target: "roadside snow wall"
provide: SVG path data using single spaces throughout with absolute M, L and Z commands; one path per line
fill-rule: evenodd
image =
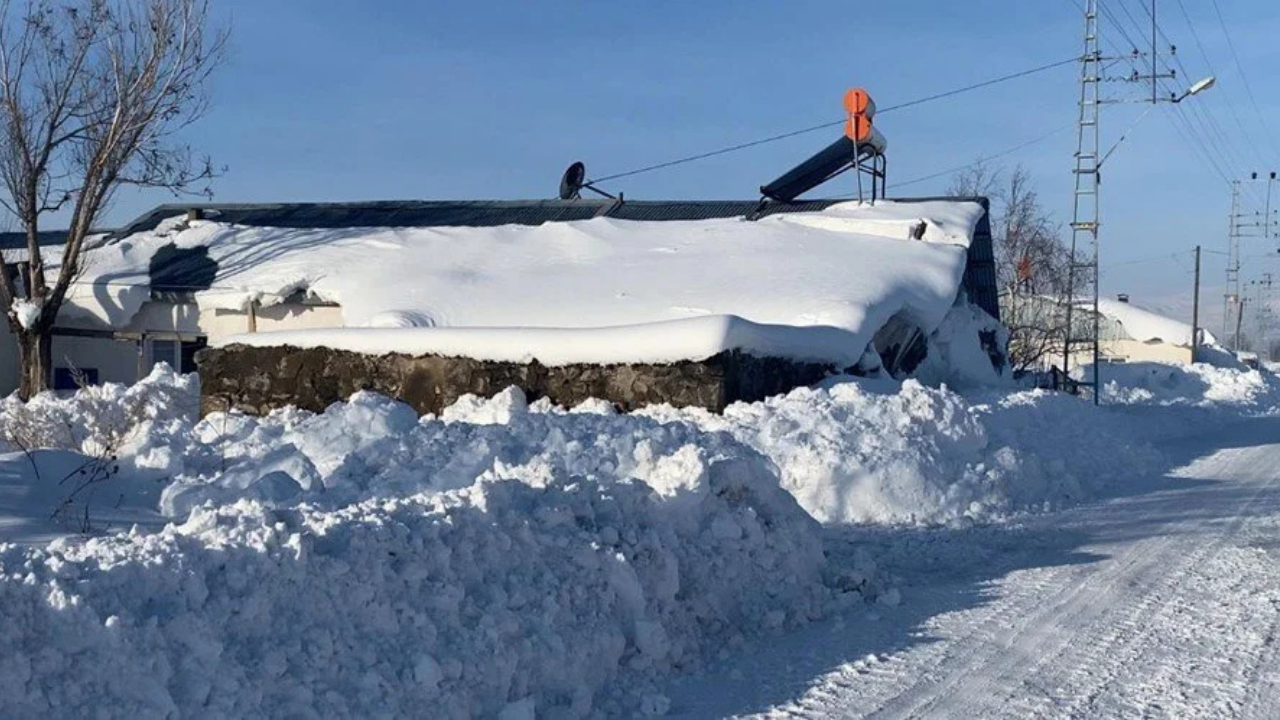
M 288 409 L 261 420 L 234 415 L 208 418 L 176 438 L 155 422 L 156 441 L 182 450 L 183 473 L 161 501 L 180 521 L 158 532 L 56 541 L 45 548 L 0 547 L 0 706 L 13 716 L 401 716 L 470 717 L 525 710 L 549 714 L 619 716 L 661 708 L 663 700 L 634 690 L 672 670 L 693 667 L 725 645 L 818 617 L 831 598 L 821 579 L 824 559 L 817 525 L 782 488 L 766 459 L 727 436 L 706 434 L 691 426 L 609 414 L 529 412 L 518 393 L 508 391 L 492 401 L 461 403 L 440 419 L 422 419 L 403 404 L 365 392 L 319 416 Z M 174 377 L 158 371 L 146 384 L 173 385 Z M 145 439 L 130 450 L 153 457 Z
M 156 402 L 123 449 L 121 483 L 135 482 L 145 469 L 171 474 L 159 505 L 176 522 L 159 533 L 62 540 L 41 548 L 0 547 L 0 704 L 13 716 L 490 715 L 506 710 L 552 715 L 632 715 L 664 706 L 644 688 L 661 675 L 694 667 L 718 649 L 879 593 L 875 569 L 825 568 L 818 523 L 969 524 L 1081 502 L 1127 480 L 1167 469 L 1149 440 L 1256 412 L 1275 412 L 1280 380 L 1249 370 L 1177 372 L 1165 396 L 1134 392 L 1126 405 L 1095 407 L 1076 398 L 1038 391 L 963 396 L 914 382 L 846 381 L 730 408 L 723 414 L 658 407 L 622 416 L 600 401 L 566 411 L 508 389 L 492 399 L 463 398 L 439 415 L 420 418 L 408 405 L 363 392 L 318 414 L 286 408 L 261 417 L 216 413 L 199 421 L 179 409 L 191 402 Z M 83 396 L 45 400 L 49 423 L 85 424 L 95 405 Z M 131 393 L 191 394 L 191 385 L 160 369 Z M 1187 407 L 1171 395 L 1180 387 L 1194 392 Z

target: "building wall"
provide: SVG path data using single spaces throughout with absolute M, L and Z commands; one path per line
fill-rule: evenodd
M 249 331 L 249 313 L 245 311 L 215 310 L 201 313 L 195 304 L 151 301 L 144 304 L 128 325 L 111 336 L 106 330 L 101 337 L 55 335 L 52 347 L 54 374 L 73 369 L 95 371 L 98 382 L 132 383 L 150 373 L 153 363 L 174 354 L 155 350 L 152 345 L 159 341 L 190 342 L 204 337 L 212 341 Z M 259 332 L 278 330 L 341 327 L 344 323 L 340 307 L 297 303 L 282 304 L 256 310 L 256 325 Z M 17 343 L 6 324 L 0 322 L 0 396 L 7 395 L 17 390 L 19 381 Z
M 1143 342 L 1132 340 L 1111 340 L 1101 343 L 1100 352 L 1105 361 L 1130 363 L 1139 362 L 1157 362 L 1183 364 L 1191 364 L 1191 348 L 1162 342 Z M 1078 367 L 1084 364 L 1092 364 L 1092 351 L 1086 347 L 1072 354 L 1072 367 Z
M 289 302 L 256 309 L 255 314 L 257 333 L 282 330 L 313 329 L 343 327 L 345 323 L 340 307 L 329 305 L 317 305 Z M 212 342 L 230 336 L 251 332 L 250 317 L 248 311 L 216 309 L 199 314 L 199 329 Z
M 98 383 L 110 382 L 133 383 L 139 378 L 140 360 L 138 341 L 122 341 L 109 338 L 55 336 L 52 345 L 53 364 L 56 375 L 58 368 L 74 369 L 84 371 L 95 370 Z

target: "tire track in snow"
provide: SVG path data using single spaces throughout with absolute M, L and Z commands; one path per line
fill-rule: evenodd
M 1106 567 L 1079 579 L 1068 577 L 1052 596 L 1028 597 L 1039 608 L 1012 628 L 1000 629 L 972 652 L 957 655 L 958 662 L 942 669 L 942 676 L 917 685 L 873 713 L 870 717 L 918 717 L 932 715 L 944 704 L 949 714 L 972 717 L 1010 710 L 1009 700 L 1026 694 L 1007 690 L 1010 679 L 1020 675 L 1038 659 L 1056 658 L 1075 637 L 1073 629 L 1106 615 L 1108 610 L 1097 598 L 1115 596 L 1115 587 L 1136 577 L 1145 577 L 1160 569 L 1167 562 L 1162 551 L 1169 542 L 1151 541 L 1122 557 L 1109 560 Z M 1016 716 L 1038 708 L 1013 708 Z
M 1096 564 L 1018 571 L 996 584 L 999 596 L 984 606 L 937 616 L 922 628 L 943 641 L 910 649 L 870 668 L 848 664 L 821 679 L 806 695 L 768 714 L 793 717 L 869 715 L 880 717 L 1070 716 L 1089 717 L 1197 710 L 1201 713 L 1271 717 L 1280 680 L 1276 638 L 1276 563 L 1240 547 L 1245 537 L 1258 534 L 1280 547 L 1280 527 L 1274 514 L 1255 517 L 1252 508 L 1262 496 L 1275 505 L 1274 467 L 1280 466 L 1280 446 L 1268 445 L 1220 452 L 1195 464 L 1195 476 L 1222 479 L 1210 486 L 1174 491 L 1166 498 L 1137 514 L 1122 500 L 1083 510 L 1116 519 L 1161 523 L 1146 539 L 1100 546 L 1113 556 Z M 1205 685 L 1194 676 L 1197 672 L 1226 688 L 1218 693 L 1186 694 L 1185 687 Z M 1217 514 L 1188 512 L 1225 498 L 1233 500 Z M 1245 529 L 1266 519 L 1270 524 L 1252 533 Z M 1248 603 L 1270 590 L 1266 604 Z M 1247 496 L 1237 502 L 1229 494 L 1243 490 Z M 1228 639 L 1214 644 L 1215 633 Z M 1185 691 L 1175 698 L 1179 682 Z

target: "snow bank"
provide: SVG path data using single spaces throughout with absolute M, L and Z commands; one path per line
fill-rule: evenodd
M 1273 412 L 1280 408 L 1280 378 L 1271 372 L 1249 369 L 1242 365 L 1224 367 L 1202 363 L 1179 365 L 1149 362 L 1125 364 L 1108 364 L 1102 369 L 1103 399 L 1108 402 L 1132 405 L 1194 406 L 1205 408 L 1230 408 L 1258 413 Z
M 156 366 L 148 377 L 131 386 L 113 383 L 86 387 L 67 397 L 45 391 L 26 403 L 13 396 L 0 399 L 0 443 L 5 451 L 40 448 L 69 450 L 87 456 L 118 456 L 130 469 L 150 471 L 154 475 L 172 474 L 182 467 L 181 457 L 188 432 L 199 407 L 198 381 L 195 375 L 181 376 L 164 363 Z
M 278 303 L 299 292 L 341 305 L 346 327 L 376 327 L 327 337 L 315 332 L 274 341 L 347 344 L 381 348 L 407 343 L 417 349 L 486 359 L 513 358 L 508 343 L 523 346 L 516 354 L 561 353 L 563 361 L 594 362 L 615 344 L 652 346 L 654 357 L 696 360 L 746 343 L 794 356 L 797 345 L 836 362 L 859 357 L 873 333 L 896 314 L 905 314 L 929 333 L 950 309 L 962 280 L 969 242 L 983 209 L 970 202 L 885 203 L 844 203 L 819 213 L 776 214 L 751 223 L 739 218 L 668 222 L 637 222 L 602 218 L 537 226 L 303 229 L 242 227 L 207 221 L 165 224 L 154 232 L 138 234 L 94 251 L 83 281 L 73 287 L 66 310 L 116 327 L 126 324 L 148 297 L 149 262 L 161 248 L 204 249 L 218 268 L 211 288 L 195 294 L 202 311 Z M 647 327 L 641 344 L 636 326 Z
M 0 631 L 0 696 L 14 715 L 205 715 L 405 716 L 468 717 L 493 714 L 524 700 L 542 713 L 586 714 L 599 691 L 623 671 L 642 675 L 694 663 L 704 652 L 739 633 L 801 622 L 816 610 L 821 547 L 807 517 L 763 477 L 709 464 L 684 487 L 693 497 L 665 497 L 640 482 L 604 483 L 561 475 L 536 486 L 518 480 L 490 482 L 452 493 L 373 500 L 330 512 L 304 506 L 282 512 L 249 502 L 194 512 L 188 521 L 152 535 L 129 534 L 77 543 L 58 541 L 46 549 L 0 548 L 0 601 L 7 621 Z M 595 706 L 606 715 L 634 711 L 633 706 Z
M 514 389 L 490 401 L 468 399 L 440 418 L 419 419 L 404 405 L 364 392 L 320 415 L 284 410 L 264 419 L 215 415 L 170 438 L 183 453 L 184 473 L 165 493 L 163 504 L 186 522 L 160 531 L 54 543 L 47 548 L 0 548 L 0 696 L 13 714 L 212 715 L 417 715 L 466 717 L 531 706 L 541 713 L 633 715 L 642 704 L 659 709 L 663 701 L 617 691 L 672 670 L 696 665 L 710 652 L 748 636 L 805 622 L 833 601 L 822 581 L 823 555 L 817 525 L 781 487 L 767 459 L 725 435 L 587 408 L 571 413 L 527 405 Z
M 14 715 L 409 715 L 464 716 L 510 713 L 624 715 L 663 708 L 663 698 L 643 695 L 650 679 L 691 666 L 748 635 L 799 624 L 859 594 L 833 590 L 848 585 L 875 594 L 875 578 L 830 577 L 817 523 L 967 524 L 1079 502 L 1117 483 L 1162 469 L 1163 458 L 1145 443 L 1142 404 L 1097 408 L 1076 398 L 1039 391 L 962 396 L 944 388 L 849 381 L 729 408 L 723 416 L 665 407 L 619 416 L 602 402 L 565 411 L 508 390 L 493 399 L 466 398 L 436 417 L 419 418 L 400 402 L 364 392 L 319 414 L 286 409 L 261 418 L 219 413 L 198 422 L 157 411 L 125 446 L 134 468 L 166 466 L 175 477 L 160 502 L 177 523 L 158 532 L 58 541 L 42 548 L 0 548 L 0 698 Z M 160 371 L 132 392 L 174 393 L 151 407 L 181 406 L 194 388 L 186 381 Z M 93 405 L 80 398 L 47 401 L 50 415 L 75 424 Z M 1263 407 L 1271 395 L 1241 391 L 1224 397 Z M 1229 381 L 1196 369 L 1222 389 L 1252 383 L 1241 373 Z M 153 459 L 162 445 L 170 448 L 168 463 Z
M 1134 473 L 1148 471 L 1158 456 L 1132 432 L 1127 418 L 1101 413 L 1075 398 L 1038 392 L 999 395 L 991 402 L 972 402 L 946 389 L 929 388 L 909 379 L 895 392 L 875 392 L 852 380 L 820 389 L 803 389 L 759 403 L 733 405 L 721 416 L 695 410 L 650 409 L 642 412 L 669 420 L 686 420 L 712 432 L 726 432 L 766 455 L 777 465 L 783 485 L 819 521 L 931 525 L 992 521 L 1019 512 L 1052 508 L 1094 497 L 1110 483 Z M 1097 449 L 1080 454 L 1080 446 Z

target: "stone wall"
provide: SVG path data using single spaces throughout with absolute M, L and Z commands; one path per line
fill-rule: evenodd
M 544 397 L 561 406 L 572 406 L 590 398 L 602 398 L 625 410 L 666 402 L 678 407 L 695 406 L 718 412 L 735 401 L 754 401 L 817 382 L 834 370 L 831 366 L 724 352 L 703 361 L 655 365 L 649 364 L 544 366 L 536 361 L 526 364 L 431 356 L 388 355 L 376 356 L 324 348 L 231 346 L 201 351 L 197 360 L 201 378 L 203 414 L 233 408 L 256 415 L 289 405 L 318 412 L 360 390 L 371 390 L 402 400 L 421 413 L 437 413 L 466 393 L 489 397 L 514 384 L 532 400 Z

